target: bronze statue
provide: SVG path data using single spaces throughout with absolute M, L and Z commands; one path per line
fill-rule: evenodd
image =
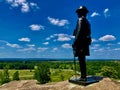
M 74 52 L 74 56 L 77 57 L 78 57 L 80 68 L 81 73 L 81 77 L 80 80 L 85 81 L 86 81 L 86 56 L 89 56 L 90 55 L 89 50 L 89 46 L 91 43 L 91 38 L 90 34 L 91 36 L 91 31 L 90 24 L 88 20 L 86 18 L 87 13 L 89 12 L 85 6 L 79 6 L 81 7 L 77 9 L 76 12 L 78 16 L 77 24 L 73 34 L 74 37 L 75 35 L 75 39 L 72 45 Z

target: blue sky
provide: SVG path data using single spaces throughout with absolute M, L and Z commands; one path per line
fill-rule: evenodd
M 91 24 L 92 39 L 92 43 L 90 47 L 90 51 L 91 55 L 86 58 L 91 59 L 120 59 L 120 31 L 119 33 L 120 27 L 120 7 L 119 5 L 120 1 L 118 0 L 85 0 L 0 0 L 0 58 L 73 58 L 73 54 L 72 50 L 71 45 L 74 39 L 72 35 L 74 29 L 76 25 L 77 17 L 77 16 L 75 12 L 78 7 L 79 9 L 79 6 L 84 5 L 88 8 L 89 12 L 87 18 Z

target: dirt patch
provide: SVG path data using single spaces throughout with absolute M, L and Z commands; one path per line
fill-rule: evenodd
M 104 78 L 104 79 L 97 83 L 91 84 L 87 86 L 83 86 L 70 83 L 68 81 L 64 81 L 55 83 L 49 83 L 41 85 L 37 84 L 37 81 L 35 80 L 29 80 L 13 81 L 8 83 L 1 86 L 0 85 L 0 90 L 120 90 L 120 84 L 118 83 L 113 82 L 112 80 L 108 78 Z

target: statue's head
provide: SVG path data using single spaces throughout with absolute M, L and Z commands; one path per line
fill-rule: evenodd
M 85 18 L 88 12 L 89 12 L 87 8 L 84 6 L 80 6 L 76 11 L 76 12 L 78 15 L 78 17 L 85 16 Z

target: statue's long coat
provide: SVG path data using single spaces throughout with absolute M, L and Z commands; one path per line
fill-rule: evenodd
M 90 55 L 89 50 L 89 46 L 91 43 L 91 35 L 90 37 L 91 33 L 90 25 L 88 21 L 85 17 L 81 17 L 79 18 L 78 19 L 77 24 L 73 34 L 75 36 L 75 40 L 73 44 L 73 47 L 75 52 L 75 56 L 86 55 L 84 56 L 89 56 Z

